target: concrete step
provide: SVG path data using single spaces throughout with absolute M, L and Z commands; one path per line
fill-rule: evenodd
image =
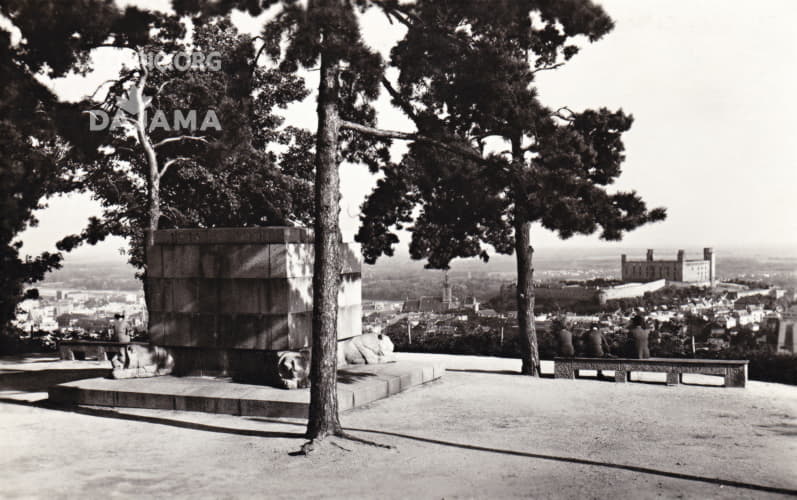
M 48 388 L 49 400 L 60 404 L 123 407 L 193 411 L 248 416 L 306 418 L 310 399 L 309 389 L 287 390 L 265 386 L 234 383 L 229 378 L 163 376 L 151 378 L 117 380 L 108 378 L 94 378 L 64 383 Z M 442 377 L 445 368 L 439 364 L 401 361 L 387 364 L 347 366 L 338 371 L 338 404 L 341 411 L 353 409 Z

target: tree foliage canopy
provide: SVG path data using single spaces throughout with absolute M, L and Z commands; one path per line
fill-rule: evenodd
M 106 37 L 110 26 L 103 22 L 86 23 L 83 14 L 62 2 L 21 2 L 11 1 L 0 3 L 0 11 L 18 31 L 16 42 L 12 42 L 12 29 L 0 29 L 0 72 L 3 76 L 3 84 L 0 89 L 0 329 L 5 329 L 15 315 L 17 304 L 23 299 L 38 296 L 35 289 L 23 290 L 26 286 L 41 280 L 48 271 L 59 267 L 62 258 L 59 253 L 45 252 L 36 256 L 20 256 L 22 244 L 17 238 L 22 231 L 38 224 L 34 211 L 44 207 L 45 199 L 54 194 L 70 191 L 75 186 L 69 175 L 65 175 L 60 166 L 76 136 L 74 124 L 78 116 L 75 107 L 61 102 L 34 76 L 37 72 L 59 77 L 80 63 L 79 50 L 97 37 Z
M 623 232 L 664 217 L 664 209 L 647 210 L 645 203 L 633 192 L 610 192 L 606 189 L 620 175 L 625 153 L 621 135 L 632 127 L 632 116 L 603 108 L 574 113 L 568 109 L 552 110 L 541 104 L 534 84 L 536 72 L 554 69 L 577 53 L 576 37 L 598 40 L 614 26 L 603 10 L 589 1 L 547 2 L 529 1 L 473 2 L 420 1 L 402 17 L 411 28 L 391 53 L 391 63 L 401 71 L 392 99 L 423 133 L 470 148 L 485 159 L 457 156 L 435 146 L 416 142 L 398 165 L 390 165 L 363 207 L 362 225 L 356 239 L 363 244 L 366 261 L 373 262 L 381 255 L 391 255 L 398 238 L 393 229 L 409 228 L 412 232 L 411 257 L 428 260 L 428 268 L 447 268 L 452 258 L 477 256 L 488 259 L 487 244 L 500 253 L 512 253 L 515 220 L 538 222 L 563 238 L 600 231 L 603 239 L 619 239 Z M 513 150 L 489 153 L 489 146 L 497 141 L 510 145 Z
M 184 116 L 196 111 L 195 125 L 199 126 L 209 111 L 219 118 L 220 129 L 178 131 L 150 125 L 148 132 L 161 163 L 159 228 L 218 227 L 307 224 L 312 214 L 312 162 L 305 153 L 310 133 L 294 128 L 283 128 L 283 119 L 276 111 L 308 95 L 301 78 L 255 64 L 255 45 L 251 37 L 239 33 L 226 17 L 196 24 L 190 44 L 180 31 L 161 35 L 134 49 L 146 54 L 199 52 L 206 56 L 217 53 L 218 72 L 201 65 L 185 71 L 168 64 L 149 73 L 144 94 L 152 97 L 148 118 L 159 112 L 171 122 L 176 112 Z M 109 235 L 123 236 L 131 240 L 131 263 L 143 266 L 143 241 L 148 215 L 148 165 L 146 153 L 129 127 L 117 127 L 95 133 L 98 137 L 91 164 L 76 162 L 84 188 L 102 203 L 104 211 L 102 218 L 94 218 L 81 234 L 68 237 L 60 242 L 60 249 L 70 249 L 84 240 L 94 244 Z M 102 104 L 108 115 L 115 116 L 141 68 L 125 68 L 110 87 Z M 88 99 L 82 103 L 85 110 L 96 109 L 98 102 Z M 274 145 L 281 145 L 283 152 L 274 151 Z

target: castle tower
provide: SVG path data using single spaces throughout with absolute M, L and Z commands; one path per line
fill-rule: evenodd
M 704 248 L 704 260 L 710 261 L 709 274 L 709 279 L 712 285 L 715 283 L 716 277 L 716 267 L 715 256 L 712 248 Z
M 448 274 L 446 270 L 445 274 L 443 291 L 442 300 L 445 303 L 451 303 L 453 298 L 452 289 L 448 279 Z

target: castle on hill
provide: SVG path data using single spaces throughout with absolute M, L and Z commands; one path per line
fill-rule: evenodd
M 646 259 L 633 261 L 627 259 L 625 253 L 621 257 L 621 270 L 622 280 L 626 282 L 649 282 L 662 279 L 675 282 L 694 283 L 705 283 L 713 285 L 716 281 L 716 268 L 715 255 L 712 248 L 704 248 L 702 259 L 686 260 L 684 250 L 678 250 L 676 260 L 654 260 L 652 249 L 648 249 Z

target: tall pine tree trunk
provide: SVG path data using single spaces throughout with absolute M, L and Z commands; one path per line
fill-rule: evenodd
M 517 298 L 518 329 L 522 361 L 522 373 L 534 376 L 539 376 L 539 360 L 538 345 L 534 317 L 534 302 L 533 269 L 532 264 L 533 248 L 530 243 L 530 224 L 523 218 L 516 215 L 515 226 L 515 242 L 517 258 Z
M 316 154 L 315 198 L 316 208 L 314 249 L 315 253 L 313 288 L 313 304 L 310 403 L 307 432 L 307 438 L 318 440 L 341 431 L 338 413 L 337 388 L 337 298 L 340 279 L 341 261 L 340 255 L 339 206 L 338 138 L 340 123 L 338 112 L 338 102 L 339 86 L 338 82 L 339 62 L 336 58 L 322 52 L 318 102 L 318 124 Z M 325 42 L 331 42 L 325 33 Z
M 539 376 L 539 358 L 538 345 L 534 319 L 534 302 L 533 269 L 532 265 L 533 249 L 530 242 L 530 225 L 526 212 L 525 207 L 521 206 L 523 193 L 516 192 L 516 204 L 514 217 L 515 235 L 515 246 L 517 266 L 517 288 L 516 292 L 518 327 L 518 332 L 521 352 L 522 364 L 521 373 L 535 376 Z M 518 169 L 523 169 L 523 155 L 520 138 L 518 137 L 512 140 L 513 165 Z

